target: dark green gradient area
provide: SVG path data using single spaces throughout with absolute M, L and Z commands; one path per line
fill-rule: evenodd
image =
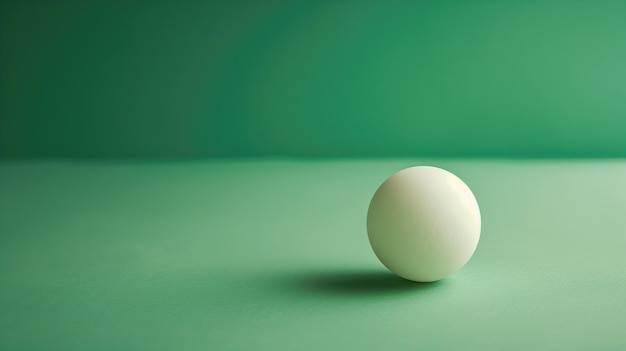
M 28 157 L 127 157 L 136 158 L 270 156 L 356 157 L 365 156 L 493 157 L 626 157 L 626 1 L 359 1 L 295 2 L 259 1 L 86 1 L 2 1 L 0 7 L 0 156 L 5 158 Z

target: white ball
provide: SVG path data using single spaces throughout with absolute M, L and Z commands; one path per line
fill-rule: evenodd
M 367 217 L 367 227 L 370 244 L 379 260 L 391 271 L 403 278 L 414 281 L 427 282 L 439 280 L 446 277 L 462 268 L 470 259 L 478 244 L 481 228 L 481 218 L 477 201 L 468 186 L 454 174 L 440 168 L 428 166 L 419 166 L 405 169 L 388 178 L 378 189 L 371 200 Z

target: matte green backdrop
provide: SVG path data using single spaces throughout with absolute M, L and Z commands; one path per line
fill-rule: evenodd
M 1 1 L 0 10 L 0 156 L 5 158 L 28 157 L 143 157 L 318 156 L 605 157 L 626 157 L 626 1 L 339 1 L 317 2 L 247 1 L 86 1 Z

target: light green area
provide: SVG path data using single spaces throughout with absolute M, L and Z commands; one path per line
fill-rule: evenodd
M 469 161 L 413 160 L 308 161 L 282 160 L 130 163 L 118 162 L 0 162 L 0 350 L 439 350 L 478 349 L 485 350 L 625 350 L 626 299 L 626 161 Z M 364 221 L 370 197 L 384 179 L 401 168 L 426 163 L 445 168 L 459 175 L 474 191 L 483 215 L 483 233 L 476 255 L 463 270 L 436 284 L 411 284 L 387 273 L 369 248 Z
M 577 157 L 626 157 L 626 1 L 576 1 L 196 1 L 8 0 L 0 2 L 0 157 L 108 157 L 155 158 L 272 155 L 332 157 L 336 156 Z

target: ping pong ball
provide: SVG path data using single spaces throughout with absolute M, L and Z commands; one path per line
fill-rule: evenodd
M 459 270 L 469 261 L 479 242 L 481 227 L 481 217 L 477 202 L 472 192 L 464 182 L 453 174 L 440 168 L 428 166 L 418 166 L 402 170 L 388 178 L 378 189 L 371 200 L 367 216 L 367 228 L 369 240 L 373 250 L 381 262 L 392 272 L 405 279 L 422 282 L 428 282 L 440 280 Z

